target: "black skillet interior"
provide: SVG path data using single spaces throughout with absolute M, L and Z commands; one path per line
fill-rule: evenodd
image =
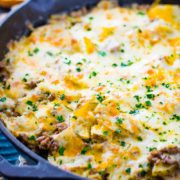
M 36 27 L 45 24 L 49 16 L 53 14 L 65 12 L 69 12 L 73 10 L 77 10 L 85 6 L 90 8 L 99 2 L 101 0 L 28 0 L 22 5 L 17 9 L 12 11 L 8 17 L 8 18 L 3 21 L 0 25 L 0 60 L 2 60 L 4 56 L 7 51 L 7 45 L 10 40 L 18 39 L 24 35 L 28 35 L 30 32 L 27 26 L 27 23 L 32 23 Z M 84 179 L 67 172 L 54 167 L 54 166 L 50 165 L 47 161 L 43 159 L 39 156 L 34 153 L 17 140 L 14 136 L 11 135 L 3 125 L 0 120 L 0 129 L 3 133 L 12 143 L 24 153 L 38 163 L 30 166 L 21 167 L 17 167 L 13 166 L 0 156 L 0 173 L 9 178 L 15 178 L 30 179 L 34 178 L 59 179 Z M 137 1 L 129 0 L 119 0 L 119 4 L 122 6 L 127 5 L 134 3 L 143 4 L 147 4 L 152 3 L 153 0 L 135 0 Z M 164 3 L 175 4 L 179 4 L 179 0 L 163 0 L 160 2 Z

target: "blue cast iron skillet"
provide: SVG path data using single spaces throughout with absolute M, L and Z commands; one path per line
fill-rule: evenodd
M 57 13 L 68 12 L 79 9 L 82 7 L 87 7 L 89 8 L 94 6 L 101 0 L 28 0 L 17 8 L 11 12 L 8 16 L 4 21 L 0 23 L 0 59 L 1 61 L 8 50 L 7 45 L 9 41 L 18 39 L 21 37 L 30 33 L 27 26 L 28 23 L 32 23 L 36 27 L 45 24 L 50 15 Z M 25 165 L 21 167 L 15 166 L 11 164 L 4 158 L 0 154 L 0 174 L 9 179 L 64 179 L 62 180 L 69 179 L 67 180 L 76 179 L 82 180 L 86 178 L 83 178 L 73 174 L 64 170 L 58 168 L 52 165 L 46 160 L 39 156 L 29 149 L 19 141 L 6 129 L 1 120 L 0 121 L 0 131 L 11 141 L 13 145 L 23 153 L 36 162 L 36 165 Z M 131 3 L 146 4 L 152 3 L 153 0 L 119 0 L 119 4 L 122 6 L 126 5 L 130 5 Z M 179 4 L 179 0 L 163 0 L 162 3 Z

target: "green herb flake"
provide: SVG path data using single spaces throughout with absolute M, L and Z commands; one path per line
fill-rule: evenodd
M 140 11 L 136 13 L 139 15 L 144 16 L 146 14 L 144 12 Z
M 124 171 L 128 174 L 132 173 L 131 172 L 131 168 L 128 168 Z
M 122 61 L 121 66 L 121 67 L 125 67 L 130 66 L 134 63 L 131 61 L 129 59 L 127 63 L 123 63 Z
M 126 145 L 125 141 L 120 141 L 120 146 L 125 147 Z
M 94 71 L 90 73 L 89 78 L 91 79 L 93 77 L 97 76 L 97 72 Z
M 119 66 L 115 63 L 111 65 L 113 66 L 111 67 L 115 67 Z
M 0 97 L 0 102 L 4 102 L 8 99 L 6 97 L 2 97 L 1 99 Z
M 132 110 L 128 113 L 131 114 L 135 115 L 139 113 L 139 110 L 135 109 L 136 110 Z
M 45 52 L 48 53 L 46 54 L 52 57 L 53 55 L 53 53 L 49 51 Z
M 63 161 L 61 159 L 59 162 L 59 165 L 62 165 Z
M 120 125 L 121 124 L 123 123 L 124 119 L 119 117 L 116 118 L 116 123 Z
M 76 68 L 77 73 L 78 72 L 81 72 L 81 68 L 77 67 L 79 68 Z
M 103 57 L 104 57 L 108 54 L 107 53 L 103 51 L 99 51 L 98 54 Z
M 63 156 L 64 154 L 65 148 L 62 146 L 60 146 L 58 150 L 60 156 Z
M 139 103 L 140 99 L 140 96 L 136 95 L 134 97 Z
M 156 147 L 149 147 L 149 152 L 150 152 L 157 149 Z
M 36 140 L 36 137 L 34 135 L 32 135 L 27 139 L 32 141 Z
M 108 135 L 108 131 L 103 131 L 103 135 L 106 136 Z
M 147 106 L 152 106 L 152 105 L 151 101 L 147 101 L 145 102 Z
M 142 137 L 140 136 L 138 137 L 137 138 L 138 141 L 143 141 Z
M 180 116 L 176 114 L 172 114 L 174 115 L 169 119 L 172 120 L 180 121 Z
M 119 129 L 117 129 L 116 128 L 115 133 L 120 134 L 122 131 Z
M 148 94 L 145 96 L 149 99 L 154 99 L 155 97 L 155 95 L 153 94 Z
M 61 115 L 59 116 L 57 116 L 56 119 L 60 122 L 64 122 L 65 121 L 63 116 Z
M 101 104 L 105 99 L 105 97 L 100 94 L 98 94 L 97 93 L 96 98 Z
M 71 65 L 71 60 L 67 58 L 65 58 L 63 62 L 68 65 Z
M 36 54 L 41 50 L 38 48 L 36 48 L 32 51 Z
M 82 149 L 81 154 L 83 155 L 87 153 L 87 151 L 91 148 L 88 146 L 86 146 Z
M 92 169 L 92 164 L 89 162 L 87 167 L 88 169 Z
M 32 108 L 32 111 L 35 111 L 33 112 L 38 111 L 38 109 L 36 105 L 35 104 L 34 105 L 32 101 L 28 100 L 27 102 L 26 100 L 26 104 Z
M 162 83 L 162 87 L 163 86 L 166 88 L 170 88 L 170 84 L 166 83 Z
M 62 100 L 66 99 L 65 98 L 65 94 L 62 94 L 60 98 Z

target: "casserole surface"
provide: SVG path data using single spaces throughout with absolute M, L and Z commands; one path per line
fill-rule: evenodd
M 0 116 L 14 135 L 28 142 L 29 146 L 49 150 L 49 161 L 63 168 L 87 177 L 97 179 L 109 174 L 109 179 L 116 179 L 120 177 L 126 179 L 136 176 L 163 176 L 170 175 L 170 171 L 174 171 L 178 168 L 179 156 L 179 73 L 178 49 L 179 45 L 179 7 L 167 5 L 154 7 L 147 12 L 146 7 L 137 7 L 133 9 L 115 7 L 108 3 L 103 3 L 86 15 L 86 10 L 82 11 L 85 15 L 75 14 L 71 16 L 53 16 L 48 25 L 36 29 L 28 38 L 24 38 L 19 42 L 12 42 L 9 47 L 10 51 L 1 63 L 1 79 L 0 102 L 1 112 Z M 164 156 L 168 157 L 171 161 L 164 160 Z

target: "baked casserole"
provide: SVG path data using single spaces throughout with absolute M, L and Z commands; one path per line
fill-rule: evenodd
M 167 5 L 145 6 L 135 5 L 123 8 L 111 2 L 103 1 L 91 10 L 84 9 L 70 14 L 54 15 L 50 18 L 48 24 L 32 30 L 31 35 L 9 43 L 9 51 L 4 59 L 0 63 L 0 117 L 8 129 L 18 138 L 36 152 L 45 152 L 49 161 L 55 165 L 61 168 L 91 179 L 110 179 L 114 180 L 121 179 L 174 179 L 179 177 L 180 165 L 180 37 L 180 7 L 175 5 Z

